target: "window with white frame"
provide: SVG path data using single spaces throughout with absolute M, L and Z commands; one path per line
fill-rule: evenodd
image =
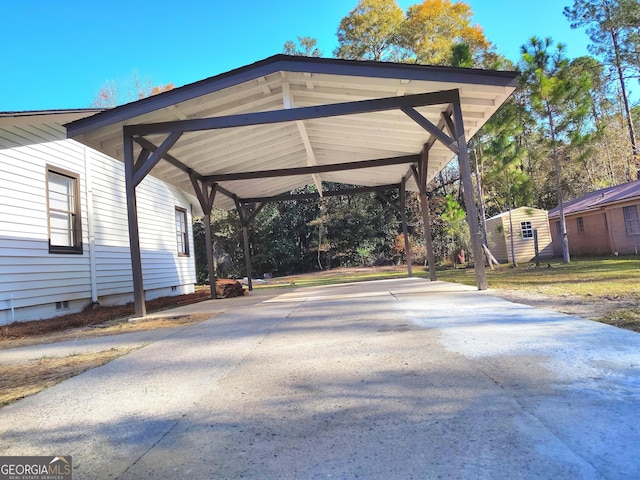
M 177 251 L 180 256 L 189 256 L 189 248 L 187 218 L 187 213 L 184 208 L 176 207 L 175 210 L 176 235 L 177 245 Z
M 584 222 L 583 217 L 577 217 L 577 230 L 579 233 L 583 233 L 584 231 Z
M 623 207 L 623 211 L 625 223 L 626 231 L 627 235 L 640 235 L 640 222 L 636 205 L 629 206 Z
M 73 173 L 53 167 L 47 167 L 47 197 L 48 213 L 49 253 L 70 253 L 79 254 L 83 253 L 79 190 L 79 176 Z
M 532 238 L 533 238 L 533 232 L 532 225 L 530 221 L 523 221 L 525 222 L 521 222 L 521 235 L 523 239 Z

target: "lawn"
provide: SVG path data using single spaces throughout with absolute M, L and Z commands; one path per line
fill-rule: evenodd
M 587 297 L 606 298 L 610 297 L 619 298 L 640 299 L 640 259 L 636 257 L 615 258 L 578 258 L 567 264 L 555 260 L 541 264 L 541 268 L 537 269 L 525 264 L 516 268 L 506 267 L 487 271 L 489 288 L 523 290 L 553 296 L 569 294 Z M 475 275 L 473 269 L 452 269 L 438 272 L 439 280 L 475 285 Z
M 577 295 L 587 297 L 624 297 L 632 299 L 640 299 L 640 257 L 628 257 L 600 258 L 585 258 L 575 259 L 567 265 L 556 259 L 543 263 L 539 269 L 524 263 L 516 268 L 504 266 L 491 270 L 487 269 L 489 288 L 496 289 L 523 290 L 552 296 L 565 295 Z M 253 285 L 258 288 L 318 286 L 359 281 L 378 280 L 403 277 L 407 275 L 407 267 L 391 267 L 334 269 L 327 271 L 276 278 L 263 285 Z M 456 269 L 438 269 L 438 280 L 472 285 L 476 284 L 475 273 L 472 268 L 460 268 Z M 413 266 L 414 277 L 429 278 L 428 268 L 420 266 Z

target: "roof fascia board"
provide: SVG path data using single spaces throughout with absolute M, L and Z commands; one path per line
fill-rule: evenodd
M 413 107 L 448 104 L 459 98 L 457 89 L 435 92 L 396 97 L 390 97 L 375 99 L 281 110 L 249 113 L 189 120 L 183 120 L 134 125 L 128 125 L 123 127 L 125 135 L 146 135 L 164 133 L 170 133 L 175 131 L 188 132 L 277 123 L 367 113 L 380 111 L 400 109 L 404 107 Z
M 414 64 L 355 60 L 316 58 L 283 55 L 280 70 L 292 72 L 307 73 L 317 73 L 338 75 L 393 79 L 459 83 L 509 87 L 516 87 L 518 74 L 513 71 L 501 71 Z
M 0 112 L 0 128 L 11 126 L 16 126 L 53 123 L 63 124 L 92 116 L 97 113 L 103 112 L 105 109 L 67 109 L 65 110 L 31 111 L 17 112 Z

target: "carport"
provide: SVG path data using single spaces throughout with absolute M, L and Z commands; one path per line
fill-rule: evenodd
M 475 203 L 466 142 L 516 90 L 516 73 L 444 67 L 275 55 L 265 60 L 145 99 L 128 104 L 67 124 L 67 136 L 124 162 L 135 305 L 137 316 L 146 314 L 136 203 L 136 187 L 148 174 L 195 194 L 204 213 L 207 241 L 210 245 L 210 214 L 214 205 L 226 209 L 237 208 L 242 225 L 248 277 L 251 271 L 248 243 L 248 225 L 266 203 L 298 198 L 285 193 L 313 182 L 318 190 L 314 196 L 323 196 L 322 180 L 360 187 L 341 190 L 338 195 L 399 188 L 402 213 L 406 191 L 420 192 L 431 280 L 436 280 L 427 201 L 427 184 L 457 155 L 463 185 L 474 258 L 483 259 L 482 243 Z M 477 289 L 487 289 L 484 263 L 476 261 Z M 212 252 L 208 248 L 210 279 L 213 275 Z

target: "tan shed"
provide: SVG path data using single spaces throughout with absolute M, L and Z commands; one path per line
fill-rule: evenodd
M 544 259 L 553 257 L 552 242 L 547 211 L 529 207 L 520 207 L 511 211 L 511 221 L 508 211 L 486 220 L 486 226 L 488 238 L 488 246 L 491 252 L 500 263 L 507 263 L 512 261 L 510 227 L 512 223 L 514 232 L 513 247 L 516 262 L 526 262 L 531 261 L 535 258 L 534 235 L 534 230 L 537 230 L 540 258 Z

